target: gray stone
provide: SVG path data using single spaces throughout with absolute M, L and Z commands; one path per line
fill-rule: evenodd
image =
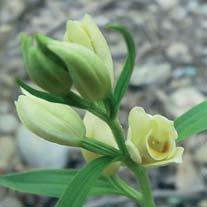
M 66 165 L 68 157 L 69 149 L 68 147 L 49 142 L 37 136 L 31 132 L 23 126 L 19 126 L 16 137 L 17 139 L 17 145 L 20 152 L 20 155 L 25 162 L 31 167 L 36 168 L 62 168 Z
M 0 20 L 3 22 L 9 22 L 17 19 L 21 14 L 24 11 L 25 7 L 25 1 L 23 0 L 14 0 L 10 1 L 4 1 L 4 3 L 1 13 L 1 18 Z
M 195 14 L 199 12 L 197 11 L 200 11 L 199 5 L 198 1 L 189 1 L 186 8 L 187 11 L 192 13 Z
M 187 66 L 189 67 L 179 67 L 173 70 L 173 77 L 176 79 L 180 78 L 184 76 L 191 77 L 193 77 L 197 75 L 198 69 L 192 66 Z
M 9 104 L 7 104 L 9 103 L 5 101 L 1 101 L 0 104 L 0 114 L 5 114 L 9 112 L 10 108 Z
M 171 74 L 171 69 L 170 65 L 166 63 L 160 64 L 154 64 L 150 63 L 142 66 L 138 66 L 135 69 L 131 79 L 130 84 L 133 86 L 137 86 L 153 84 L 162 84 L 164 83 L 170 78 Z
M 180 22 L 180 21 L 184 22 L 187 14 L 186 9 L 181 7 L 176 7 L 176 8 L 172 10 L 171 14 L 171 18 L 176 21 Z
M 12 29 L 13 28 L 9 25 L 2 25 L 0 28 L 0 51 L 2 50 L 5 45 L 10 33 L 11 33 Z
M 99 27 L 104 27 L 108 22 L 109 24 L 109 19 L 105 16 L 102 15 L 100 16 L 95 17 L 95 20 L 97 24 Z
M 207 5 L 205 3 L 202 7 L 201 5 L 200 12 L 200 14 L 205 17 L 207 17 Z
M 186 151 L 183 157 L 183 163 L 179 165 L 178 166 L 176 177 L 176 187 L 180 190 L 184 192 L 189 190 L 192 186 L 203 186 L 203 183 L 201 178 L 199 175 L 198 169 L 196 167 L 193 162 L 193 160 L 191 154 L 187 154 L 189 153 L 187 152 Z
M 179 63 L 188 63 L 192 62 L 192 57 L 187 46 L 184 43 L 180 42 L 174 42 L 170 44 L 166 51 L 166 54 L 169 59 L 174 62 Z
M 0 115 L 0 133 L 5 134 L 9 134 L 13 133 L 16 129 L 18 125 L 18 122 L 15 116 L 11 114 L 6 114 L 4 115 Z
M 8 170 L 6 169 L 10 169 L 11 165 L 12 166 L 14 158 L 15 158 L 16 154 L 16 146 L 14 140 L 10 137 L 6 137 L 6 136 L 4 137 L 0 137 L 0 167 L 1 171 Z
M 195 161 L 196 161 L 201 164 L 207 164 L 207 144 L 205 141 L 204 143 L 196 148 L 194 157 Z
M 13 87 L 15 83 L 15 79 L 14 79 L 13 75 L 5 73 L 1 71 L 0 80 L 0 88 L 3 88 L 3 90 L 0 90 L 0 97 L 2 97 L 4 99 L 10 99 L 12 96 L 12 87 Z
M 0 201 L 0 207 L 23 207 L 23 206 L 17 198 L 12 196 L 6 196 L 5 198 Z
M 198 205 L 198 207 L 206 207 L 207 205 L 207 199 L 200 201 Z
M 178 4 L 178 0 L 156 0 L 158 4 L 159 4 L 162 9 L 168 10 L 174 7 Z
M 173 116 L 174 117 L 176 117 L 180 115 L 188 110 L 197 104 L 200 103 L 205 100 L 205 97 L 195 88 L 191 87 L 188 87 L 184 88 L 178 89 L 169 96 L 164 102 L 164 106 L 167 112 Z
M 14 87 L 15 81 L 14 77 L 10 74 L 5 73 L 1 73 L 0 80 L 0 84 L 5 87 L 10 89 L 13 85 Z

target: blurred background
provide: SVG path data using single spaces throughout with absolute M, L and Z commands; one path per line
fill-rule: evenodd
M 135 69 L 130 83 L 128 92 L 123 100 L 121 108 L 121 120 L 126 130 L 128 112 L 133 106 L 138 105 L 144 107 L 149 114 L 161 113 L 172 120 L 196 104 L 205 100 L 207 95 L 207 0 L 104 0 L 100 1 L 90 0 L 0 0 L 0 174 L 3 174 L 37 168 L 62 168 L 69 167 L 77 168 L 82 166 L 84 162 L 78 150 L 64 147 L 49 143 L 38 138 L 22 126 L 17 118 L 14 103 L 20 93 L 19 89 L 14 80 L 16 76 L 28 80 L 24 67 L 19 48 L 18 34 L 22 32 L 31 33 L 39 32 L 61 40 L 64 34 L 66 19 L 81 19 L 85 13 L 91 14 L 104 33 L 110 45 L 115 65 L 116 76 L 120 72 L 126 53 L 124 41 L 119 34 L 104 29 L 104 25 L 109 22 L 114 21 L 125 24 L 132 33 L 135 39 L 137 50 L 137 60 Z M 207 207 L 207 134 L 204 133 L 189 139 L 183 143 L 185 147 L 184 161 L 182 165 L 171 165 L 157 169 L 150 170 L 154 196 L 158 207 Z M 0 207 L 53 207 L 56 201 L 55 199 L 14 192 L 0 188 Z M 89 200 L 85 207 L 136 207 L 134 203 L 126 198 L 109 196 Z M 124 169 L 119 173 L 134 186 L 135 183 L 133 176 Z

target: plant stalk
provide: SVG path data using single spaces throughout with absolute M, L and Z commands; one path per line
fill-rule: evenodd
M 135 201 L 142 206 L 143 206 L 143 197 L 141 193 L 135 190 L 135 189 L 128 185 L 128 183 L 127 183 L 118 176 L 116 175 L 114 176 L 108 177 L 109 182 L 112 182 L 110 183 L 116 187 L 114 188 L 118 188 L 118 190 L 122 190 L 123 191 L 123 195 L 127 196 L 131 198 Z
M 123 154 L 123 155 L 127 156 L 128 154 L 128 153 L 125 143 L 125 139 L 123 129 L 118 118 L 114 118 L 116 119 L 110 120 L 107 122 L 112 131 L 113 134 L 120 150 Z
M 152 196 L 149 179 L 146 171 L 144 167 L 133 162 L 129 157 L 130 157 L 125 144 L 125 138 L 123 129 L 119 120 L 117 116 L 113 119 L 111 119 L 104 114 L 105 113 L 99 113 L 103 111 L 97 111 L 97 110 L 96 106 L 95 108 L 91 110 L 91 112 L 99 116 L 99 118 L 100 118 L 106 122 L 111 129 L 118 146 L 121 152 L 126 159 L 125 158 L 125 163 L 134 173 L 136 177 L 139 182 L 141 190 L 141 192 L 143 196 L 143 206 L 146 207 L 156 207 Z M 139 200 L 139 198 L 136 199 Z M 141 202 L 137 203 L 140 204 L 140 203 Z
M 153 198 L 150 185 L 149 177 L 148 177 L 146 169 L 142 166 L 135 163 L 130 160 L 128 160 L 126 164 L 127 164 L 129 168 L 133 171 L 138 181 L 139 181 L 140 187 L 141 192 L 143 196 L 143 199 L 144 207 L 156 207 Z

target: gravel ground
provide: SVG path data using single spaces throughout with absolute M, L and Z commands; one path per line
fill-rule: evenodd
M 18 36 L 19 32 L 26 32 L 30 34 L 37 32 L 43 33 L 55 38 L 61 39 L 64 33 L 66 19 L 79 19 L 86 13 L 90 13 L 104 32 L 111 48 L 115 64 L 115 71 L 118 76 L 126 54 L 125 45 L 119 34 L 104 29 L 106 23 L 113 21 L 125 24 L 132 33 L 135 39 L 137 50 L 137 62 L 130 84 L 128 92 L 124 98 L 121 108 L 121 121 L 126 129 L 128 112 L 133 106 L 138 105 L 144 107 L 150 114 L 160 113 L 170 118 L 174 119 L 194 105 L 204 100 L 207 92 L 207 0 L 201 0 L 104 0 L 100 1 L 90 0 L 14 0 L 10 1 L 2 0 L 0 4 L 0 125 L 0 174 L 19 171 L 26 169 L 45 167 L 50 168 L 79 167 L 83 164 L 83 160 L 78 150 L 61 147 L 41 140 L 22 127 L 17 118 L 14 103 L 20 92 L 14 80 L 16 76 L 28 80 L 20 54 Z M 184 143 L 185 151 L 184 161 L 182 165 L 173 165 L 151 170 L 150 174 L 153 185 L 154 196 L 159 207 L 207 207 L 207 134 L 204 133 L 188 140 Z M 52 199 L 12 192 L 5 189 L 0 189 L 0 207 L 53 207 L 56 199 Z M 89 200 L 85 207 L 104 207 L 108 206 L 125 207 L 135 207 L 134 203 L 122 197 L 104 197 Z M 124 168 L 120 173 L 126 179 L 134 185 L 134 179 Z M 53 155 L 47 156 L 52 149 Z M 34 143 L 31 148 L 30 142 Z

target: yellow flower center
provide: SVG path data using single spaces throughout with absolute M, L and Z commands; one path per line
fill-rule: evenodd
M 157 139 L 156 139 L 152 136 L 151 135 L 148 141 L 148 145 L 149 143 L 150 148 L 157 152 L 162 153 L 167 153 L 169 151 L 170 147 L 170 146 L 169 142 L 165 141 L 166 142 L 162 142 Z
M 151 158 L 151 159 L 156 160 L 162 160 L 167 158 L 172 149 L 172 146 L 170 141 L 168 140 L 161 140 L 155 137 L 151 136 L 149 136 L 147 143 L 148 148 L 148 152 Z

